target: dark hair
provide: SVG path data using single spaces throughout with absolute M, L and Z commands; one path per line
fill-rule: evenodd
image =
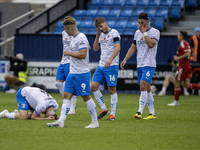
M 145 12 L 141 12 L 143 13 L 140 13 L 138 19 L 142 19 L 149 20 L 148 15 L 149 14 Z
M 106 19 L 102 17 L 97 17 L 95 20 L 95 25 L 96 27 L 100 24 L 107 21 L 106 20 Z
M 188 36 L 186 31 L 182 31 L 181 29 L 180 34 L 182 35 L 183 39 L 186 39 L 187 37 Z
M 46 86 L 42 84 L 33 83 L 31 86 L 32 87 L 36 87 L 41 89 L 45 91 L 47 91 Z

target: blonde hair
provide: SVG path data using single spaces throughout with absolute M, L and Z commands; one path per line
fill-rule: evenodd
M 95 20 L 95 26 L 97 27 L 102 23 L 106 22 L 106 19 L 102 17 L 97 17 Z
M 71 16 L 67 16 L 64 18 L 63 25 L 66 26 L 71 25 L 76 26 L 76 22 L 75 18 L 74 18 Z
M 24 55 L 22 53 L 18 53 L 17 55 L 16 53 L 16 58 L 23 60 L 24 59 Z

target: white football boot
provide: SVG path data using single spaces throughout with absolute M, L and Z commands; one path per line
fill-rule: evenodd
M 60 127 L 60 128 L 64 127 L 64 122 L 63 122 L 59 120 L 58 121 L 50 123 L 47 123 L 47 126 L 52 127 Z
M 89 125 L 84 127 L 87 128 L 99 128 L 99 124 L 96 120 L 95 122 L 93 122 Z
M 177 101 L 173 101 L 173 102 L 168 104 L 168 106 L 179 106 L 179 102 Z
M 1 112 L 0 115 L 0 119 L 3 118 L 7 117 L 5 115 L 5 114 L 10 112 L 7 111 L 9 110 L 5 110 Z

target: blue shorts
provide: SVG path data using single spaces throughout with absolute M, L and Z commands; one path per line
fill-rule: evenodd
M 118 77 L 119 67 L 118 65 L 115 65 L 111 66 L 108 68 L 98 66 L 93 76 L 92 81 L 94 81 L 99 83 L 103 85 L 104 85 L 105 79 L 106 81 L 108 86 L 117 86 L 117 79 Z
M 64 92 L 72 93 L 73 95 L 80 96 L 84 96 L 91 95 L 90 83 L 90 79 L 91 75 L 90 72 L 86 72 L 88 73 L 80 74 L 73 74 L 69 73 L 69 75 L 67 77 L 66 82 L 65 80 Z
M 24 99 L 26 98 L 21 95 L 21 92 L 23 88 L 22 88 L 20 89 L 19 89 L 16 95 L 17 105 L 18 103 L 18 108 L 19 110 L 23 110 L 27 111 L 30 110 L 34 110 L 28 103 L 26 99 Z
M 140 81 L 142 80 L 150 83 L 151 85 L 153 75 L 154 75 L 156 68 L 154 67 L 140 67 L 142 68 L 137 68 L 138 83 L 140 86 Z
M 66 63 L 68 64 L 60 64 L 57 69 L 56 80 L 61 80 L 65 81 L 69 73 L 70 65 L 70 63 Z

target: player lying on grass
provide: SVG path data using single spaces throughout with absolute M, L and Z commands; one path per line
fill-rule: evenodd
M 27 86 L 22 88 L 17 92 L 16 97 L 19 111 L 20 112 L 16 111 L 9 113 L 8 110 L 5 110 L 0 113 L 0 120 L 1 118 L 18 119 L 26 119 L 45 120 L 57 120 L 57 116 L 56 113 L 55 113 L 59 106 L 55 99 L 44 91 L 44 90 L 41 89 L 36 87 L 29 87 Z M 42 116 L 43 112 L 45 114 L 43 118 Z M 32 113 L 28 113 L 28 110 L 32 111 L 30 112 Z

